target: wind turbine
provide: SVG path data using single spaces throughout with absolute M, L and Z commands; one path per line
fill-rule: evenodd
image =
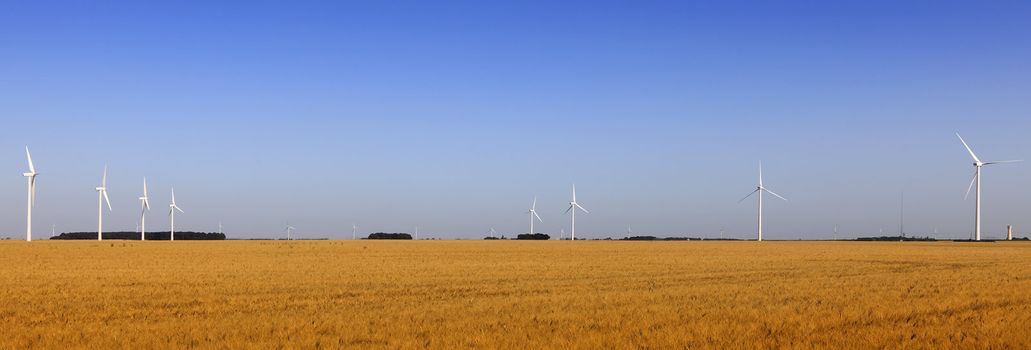
M 219 221 L 218 226 L 218 232 L 221 236 L 223 233 L 223 226 L 221 221 Z
M 27 178 L 28 187 L 27 202 L 27 216 L 26 237 L 26 241 L 32 241 L 32 210 L 35 204 L 35 198 L 36 190 L 35 181 L 38 174 L 35 169 L 27 146 L 25 147 L 30 171 L 22 174 Z
M 966 193 L 964 200 L 969 196 L 970 191 L 976 181 L 975 208 L 975 218 L 974 239 L 978 241 L 981 240 L 981 168 L 986 165 L 1005 163 L 1021 162 L 1018 160 L 994 161 L 986 162 L 982 162 L 958 133 L 955 133 L 974 160 L 975 173 Z
M 418 226 L 415 226 L 414 231 L 414 239 L 417 240 L 418 240 L 419 229 Z
M 353 240 L 357 240 L 357 234 L 358 226 L 357 224 L 353 224 L 352 227 L 352 238 Z
M 294 227 L 289 225 L 289 223 L 288 222 L 286 229 L 287 236 L 287 240 L 291 240 L 291 234 L 293 230 L 297 230 Z
M 629 223 L 627 227 L 626 236 L 627 240 L 629 240 L 633 232 L 632 231 L 631 226 Z
M 527 213 L 529 216 L 530 226 L 530 230 L 529 234 L 532 235 L 534 234 L 534 219 L 539 220 L 537 221 L 543 222 L 539 216 L 536 212 L 535 208 L 537 199 L 535 195 L 531 207 Z
M 489 237 L 494 238 L 496 238 L 496 231 L 492 226 L 489 231 Z
M 178 207 L 175 202 L 174 188 L 173 186 L 172 193 L 171 202 L 169 206 L 169 214 L 171 222 L 170 223 L 170 240 L 174 242 L 174 225 L 175 211 L 179 211 L 180 213 L 184 213 L 183 210 Z
M 102 210 L 105 200 L 110 212 L 112 210 L 106 187 L 107 166 L 105 165 L 101 183 L 100 187 L 96 187 L 96 191 L 98 192 L 98 240 L 102 240 L 103 224 L 103 210 Z
M 563 239 L 565 235 L 565 233 L 564 228 L 561 228 L 560 231 L 559 240 Z
M 146 182 L 146 178 L 144 176 L 143 196 L 138 198 L 141 202 L 141 223 L 140 228 L 141 240 L 145 241 L 145 217 L 146 212 L 150 210 L 148 193 L 147 188 Z
M 762 217 L 763 211 L 763 192 L 769 193 L 787 202 L 787 199 L 771 191 L 764 187 L 762 177 L 762 164 L 760 161 L 759 166 L 759 182 L 757 188 L 752 192 L 740 200 L 739 199 L 739 203 L 750 197 L 753 193 L 754 194 L 758 193 L 758 221 L 757 228 L 758 233 L 757 240 L 762 242 L 762 225 L 763 221 Z
M 590 213 L 576 202 L 575 187 L 574 183 L 572 193 L 572 199 L 569 207 L 564 213 L 569 213 L 572 209 L 571 222 L 571 240 L 575 241 L 575 217 L 576 209 L 580 209 L 585 213 Z

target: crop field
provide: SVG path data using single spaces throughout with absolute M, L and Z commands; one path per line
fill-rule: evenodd
M 587 349 L 748 348 L 1031 348 L 1031 243 L 771 242 L 705 242 L 329 241 L 104 241 L 0 242 L 0 349 L 61 348 L 436 348 Z

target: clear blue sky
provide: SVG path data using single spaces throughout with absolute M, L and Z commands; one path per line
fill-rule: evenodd
M 579 202 L 592 212 L 577 218 L 580 237 L 619 237 L 630 223 L 638 234 L 671 235 L 753 237 L 755 201 L 736 202 L 755 187 L 757 162 L 765 161 L 767 186 L 791 200 L 768 202 L 765 235 L 771 239 L 830 238 L 836 224 L 842 237 L 898 232 L 899 192 L 906 191 L 907 232 L 923 236 L 937 227 L 942 238 L 969 236 L 974 203 L 962 199 L 972 172 L 971 160 L 953 134 L 959 130 L 984 159 L 1031 159 L 1031 3 L 1019 1 L 652 2 L 648 1 L 438 2 L 419 1 L 291 2 L 8 2 L 0 16 L 0 166 L 8 174 L 0 184 L 0 236 L 21 237 L 24 231 L 24 145 L 30 145 L 40 174 L 35 232 L 95 230 L 96 187 L 105 163 L 110 166 L 109 184 L 114 210 L 105 220 L 107 230 L 134 230 L 143 178 L 148 177 L 154 209 L 148 216 L 148 230 L 168 230 L 167 207 L 171 185 L 185 214 L 176 217 L 179 229 L 214 231 L 220 219 L 232 237 L 280 237 L 288 220 L 302 237 L 350 238 L 350 225 L 357 221 L 364 231 L 419 231 L 428 236 L 480 238 L 491 226 L 508 235 L 527 231 L 526 211 L 534 194 L 539 196 L 540 232 L 555 233 L 570 223 L 564 211 L 572 182 L 577 184 Z M 984 176 L 984 226 L 987 237 L 999 237 L 1008 223 L 1022 233 L 1031 231 L 1031 163 L 987 167 Z

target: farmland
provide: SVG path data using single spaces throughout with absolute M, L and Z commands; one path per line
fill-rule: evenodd
M 65 348 L 71 346 L 98 348 L 348 348 L 670 348 L 1031 348 L 1031 243 L 770 242 L 366 241 L 147 241 L 43 241 L 31 242 L 0 242 L 0 348 Z

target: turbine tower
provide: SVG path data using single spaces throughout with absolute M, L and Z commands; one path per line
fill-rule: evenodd
M 149 204 L 149 200 L 146 182 L 146 178 L 144 176 L 143 189 L 143 196 L 138 198 L 141 202 L 141 223 L 140 228 L 141 240 L 145 241 L 145 217 L 146 212 L 150 210 Z
M 762 241 L 763 207 L 763 192 L 769 193 L 787 202 L 787 199 L 771 191 L 764 187 L 762 177 L 762 164 L 760 161 L 759 168 L 759 182 L 757 188 L 739 201 L 739 203 L 750 197 L 752 195 L 758 193 L 758 208 L 757 241 Z
M 175 212 L 177 211 L 181 213 L 185 213 L 176 205 L 174 191 L 174 186 L 172 192 L 171 202 L 169 206 L 170 226 L 170 240 L 174 242 L 174 224 Z
M 1021 162 L 1018 160 L 997 161 L 983 162 L 979 159 L 969 146 L 957 132 L 956 135 L 967 150 L 974 161 L 975 173 L 966 193 L 964 200 L 969 196 L 970 191 L 976 181 L 975 206 L 974 239 L 980 242 L 981 238 L 981 168 L 986 165 L 1005 163 Z
M 27 146 L 25 147 L 29 168 L 30 171 L 22 174 L 27 178 L 28 189 L 27 187 L 27 216 L 26 237 L 26 241 L 32 241 L 32 210 L 34 206 L 36 190 L 35 181 L 38 174 L 35 169 Z
M 103 205 L 106 200 L 106 202 L 110 212 L 112 210 L 106 187 L 107 166 L 105 165 L 101 183 L 100 187 L 96 187 L 96 191 L 98 192 L 98 240 L 102 240 L 103 224 Z
M 590 213 L 576 202 L 575 187 L 574 183 L 572 191 L 572 198 L 569 208 L 564 212 L 569 214 L 572 209 L 571 222 L 571 240 L 575 242 L 575 217 L 576 209 L 582 210 L 585 213 Z
M 357 240 L 357 234 L 358 226 L 357 224 L 353 224 L 352 227 L 352 240 Z
M 529 234 L 532 235 L 534 234 L 534 222 L 535 218 L 538 221 L 543 222 L 539 216 L 536 212 L 535 208 L 537 199 L 535 195 L 531 207 L 527 213 L 529 216 L 530 226 L 530 230 Z

